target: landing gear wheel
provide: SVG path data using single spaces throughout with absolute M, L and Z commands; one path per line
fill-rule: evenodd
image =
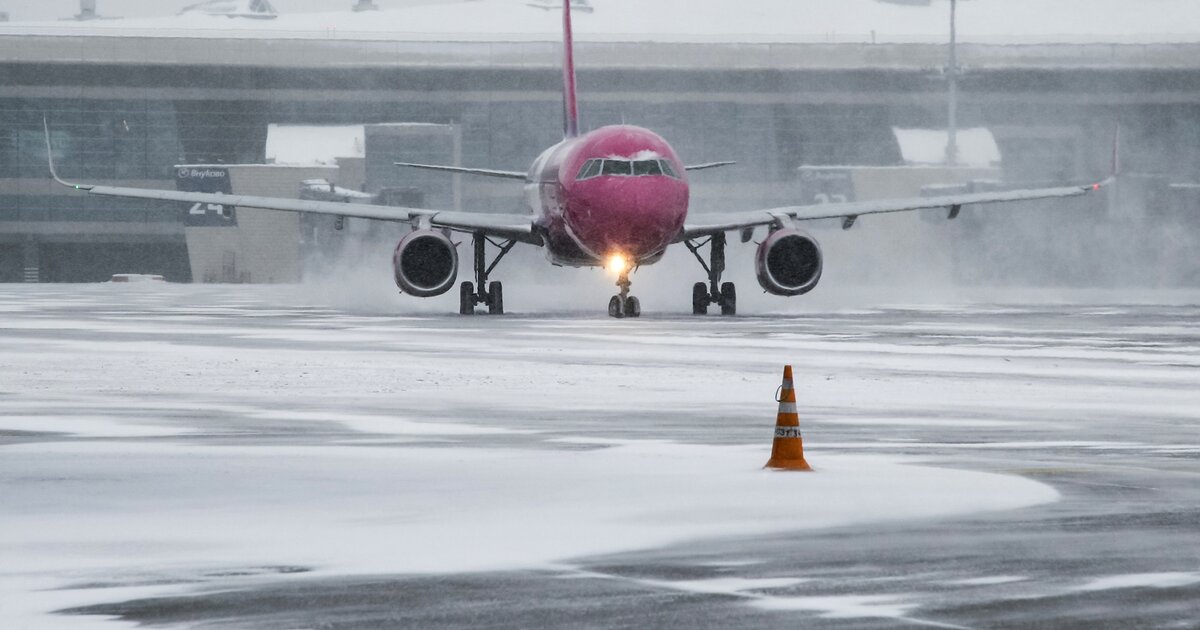
M 721 294 L 719 299 L 719 303 L 721 307 L 721 312 L 723 316 L 732 316 L 736 315 L 737 305 L 736 289 L 734 283 L 726 282 L 721 287 Z
M 463 282 L 460 286 L 460 314 L 465 315 L 474 314 L 476 304 L 486 304 L 490 315 L 500 315 L 504 314 L 503 291 L 502 282 L 489 282 L 489 277 L 494 269 L 516 244 L 516 240 L 493 240 L 483 233 L 474 233 L 473 239 L 475 283 Z M 499 249 L 493 261 L 488 265 L 487 247 L 489 243 Z M 474 292 L 477 286 L 478 293 Z
M 711 235 L 707 240 L 685 240 L 684 244 L 698 261 L 708 276 L 708 283 L 696 283 L 693 288 L 693 315 L 706 315 L 711 304 L 720 305 L 722 315 L 729 316 L 736 314 L 736 292 L 733 283 L 721 283 L 721 278 L 726 269 L 726 252 L 727 238 L 724 232 Z M 709 249 L 707 262 L 701 254 L 701 248 L 707 245 Z
M 624 312 L 625 317 L 632 318 L 639 318 L 641 315 L 641 309 L 640 300 L 636 297 L 631 296 L 625 300 L 623 312 Z
M 502 283 L 497 281 L 489 283 L 487 304 L 489 309 L 489 314 L 494 315 L 504 315 L 503 296 L 503 288 Z
M 692 301 L 693 315 L 706 315 L 708 311 L 708 307 L 710 303 L 708 292 L 706 283 L 698 282 L 693 287 Z
M 460 284 L 460 315 L 470 315 L 474 314 L 475 300 L 474 285 L 470 282 L 464 282 Z
M 625 314 L 624 309 L 624 304 L 619 296 L 612 296 L 608 306 L 608 313 L 610 317 L 617 318 L 624 318 Z

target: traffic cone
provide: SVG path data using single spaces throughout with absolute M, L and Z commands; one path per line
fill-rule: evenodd
M 802 437 L 800 431 L 793 380 L 792 366 L 786 365 L 780 392 L 778 412 L 771 457 L 765 467 L 778 470 L 805 471 L 813 471 L 804 458 Z

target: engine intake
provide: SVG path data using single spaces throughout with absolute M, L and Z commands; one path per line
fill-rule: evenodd
M 404 293 L 419 297 L 431 297 L 441 295 L 450 290 L 457 278 L 458 268 L 458 256 L 456 247 L 445 233 L 431 230 L 415 230 L 402 239 L 395 250 L 393 261 L 396 284 Z
M 823 260 L 819 244 L 809 234 L 793 229 L 782 229 L 771 233 L 766 240 L 761 243 L 756 254 L 756 268 L 758 280 L 763 289 L 772 294 L 782 296 L 795 296 L 807 293 L 816 287 L 822 274 Z

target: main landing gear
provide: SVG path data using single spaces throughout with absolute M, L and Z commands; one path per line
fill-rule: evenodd
M 515 240 L 494 241 L 481 233 L 474 233 L 473 237 L 474 255 L 474 268 L 478 289 L 476 293 L 476 285 L 468 281 L 460 284 L 460 315 L 474 315 L 476 304 L 486 304 L 490 315 L 502 315 L 504 311 L 502 282 L 488 282 L 488 276 L 516 244 Z M 486 246 L 489 242 L 500 250 L 491 263 L 487 264 Z
M 710 304 L 720 305 L 721 314 L 725 316 L 735 316 L 737 300 L 735 284 L 729 282 L 721 283 L 721 277 L 726 267 L 725 258 L 726 236 L 723 232 L 712 235 L 707 241 L 699 242 L 695 240 L 684 241 L 686 246 L 698 260 L 708 275 L 708 283 L 700 282 L 693 286 L 692 302 L 694 315 L 707 315 Z M 709 245 L 709 263 L 700 255 L 700 248 Z
M 609 317 L 620 318 L 637 318 L 641 316 L 641 309 L 640 300 L 636 297 L 628 295 L 632 284 L 629 278 L 629 270 L 624 270 L 620 274 L 616 284 L 620 289 L 620 294 L 611 297 L 608 308 Z

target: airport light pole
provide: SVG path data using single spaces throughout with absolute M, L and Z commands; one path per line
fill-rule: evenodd
M 948 138 L 946 149 L 945 161 L 948 166 L 956 166 L 958 161 L 957 124 L 958 96 L 958 79 L 959 71 L 957 59 L 957 33 L 956 22 L 957 0 L 950 0 L 950 33 L 949 62 L 947 70 L 948 90 Z

